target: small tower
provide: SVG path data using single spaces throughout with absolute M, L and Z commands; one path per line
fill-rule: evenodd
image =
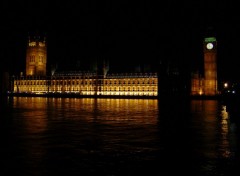
M 47 57 L 47 53 L 46 38 L 44 37 L 41 38 L 39 35 L 35 35 L 33 36 L 29 36 L 26 55 L 26 76 L 46 76 L 46 69 Z

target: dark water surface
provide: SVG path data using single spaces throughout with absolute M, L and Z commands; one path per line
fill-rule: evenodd
M 71 176 L 80 175 L 104 175 L 108 176 L 121 175 L 169 175 L 224 176 L 237 175 L 233 172 L 240 173 L 239 147 L 240 136 L 238 130 L 238 124 L 231 122 L 229 113 L 225 111 L 227 107 L 218 100 L 176 100 L 168 101 L 140 99 L 117 99 L 63 98 L 13 97 L 1 103 L 0 127 L 1 131 L 1 164 L 0 175 L 32 176 L 61 175 Z

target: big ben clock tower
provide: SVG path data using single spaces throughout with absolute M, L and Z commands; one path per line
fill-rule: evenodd
M 204 57 L 204 88 L 203 93 L 208 96 L 213 96 L 217 94 L 217 42 L 215 37 L 208 37 L 206 38 L 205 38 L 203 43 Z

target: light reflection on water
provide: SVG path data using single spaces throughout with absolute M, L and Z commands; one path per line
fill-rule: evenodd
M 232 125 L 225 107 L 218 100 L 196 100 L 184 101 L 180 100 L 168 101 L 140 99 L 112 99 L 70 98 L 33 98 L 15 97 L 7 102 L 5 111 L 6 115 L 1 117 L 1 128 L 3 129 L 4 141 L 1 149 L 5 163 L 2 171 L 9 176 L 18 169 L 18 175 L 51 175 L 55 174 L 78 175 L 94 175 L 98 174 L 109 175 L 134 175 L 139 174 L 158 175 L 172 175 L 177 169 L 179 173 L 198 175 L 228 175 L 237 169 L 236 164 L 239 158 L 238 153 L 238 136 L 235 130 L 231 130 Z

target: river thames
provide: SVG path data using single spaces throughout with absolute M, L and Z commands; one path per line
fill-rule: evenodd
M 239 145 L 240 139 L 238 124 L 231 120 L 231 116 L 226 110 L 226 106 L 219 100 L 174 100 L 140 99 L 62 98 L 27 97 L 11 97 L 1 101 L 1 115 L 0 119 L 1 139 L 1 166 L 0 175 L 5 176 L 15 175 L 19 176 L 80 175 L 103 175 L 107 176 L 138 175 L 181 175 L 206 176 L 230 176 L 240 171 L 240 150 Z

